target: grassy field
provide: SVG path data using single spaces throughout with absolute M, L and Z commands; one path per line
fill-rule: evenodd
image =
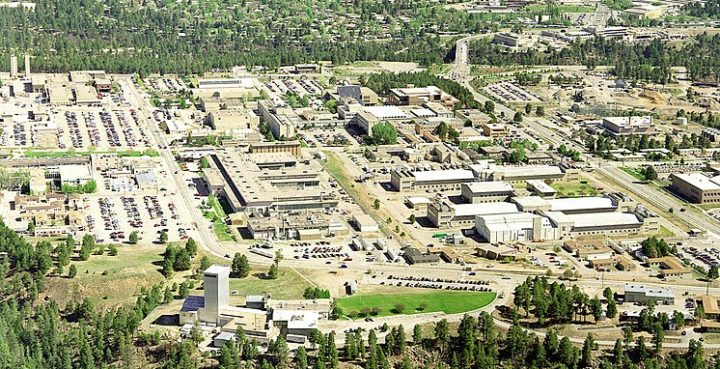
M 118 247 L 119 254 L 115 256 L 103 255 L 91 255 L 88 261 L 72 261 L 70 265 L 75 265 L 77 269 L 77 276 L 72 279 L 64 277 L 69 267 L 66 267 L 62 277 L 49 277 L 46 282 L 47 289 L 44 294 L 56 300 L 60 306 L 64 306 L 69 301 L 73 299 L 80 300 L 88 296 L 98 305 L 104 307 L 133 304 L 137 293 L 142 286 L 148 287 L 163 280 L 159 265 L 162 260 L 161 254 L 165 247 L 151 246 L 132 246 L 122 245 Z
M 305 288 L 313 286 L 308 281 L 303 278 L 293 269 L 280 267 L 278 278 L 274 280 L 268 279 L 264 279 L 263 277 L 267 269 L 253 269 L 250 275 L 243 279 L 236 279 L 234 278 L 230 280 L 230 291 L 237 290 L 237 295 L 243 297 L 246 295 L 256 295 L 266 293 L 270 293 L 274 298 L 281 299 L 302 299 Z
M 430 290 L 421 292 L 417 291 L 406 293 L 376 293 L 364 295 L 357 295 L 343 298 L 336 300 L 337 305 L 343 310 L 344 314 L 353 317 L 364 317 L 361 312 L 364 307 L 371 310 L 377 308 L 381 309 L 376 313 L 370 313 L 371 316 L 386 316 L 400 314 L 414 314 L 432 312 L 441 312 L 452 314 L 475 310 L 490 304 L 495 298 L 495 293 L 487 292 L 443 291 Z M 402 310 L 398 310 L 398 304 L 402 304 Z
M 593 196 L 598 194 L 598 190 L 596 188 L 584 181 L 577 182 L 555 182 L 549 185 L 553 188 L 558 192 L 557 195 L 559 197 L 574 197 L 589 196 Z

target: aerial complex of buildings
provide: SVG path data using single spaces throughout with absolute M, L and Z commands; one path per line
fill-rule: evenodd
M 32 69 L 32 54 L 12 54 L 0 76 L 0 210 L 4 225 L 32 239 L 56 240 L 91 235 L 96 243 L 131 253 L 152 250 L 153 257 L 193 239 L 214 266 L 166 276 L 170 282 L 194 283 L 182 301 L 168 301 L 149 326 L 183 337 L 202 334 L 201 349 L 216 353 L 241 334 L 265 347 L 283 337 L 295 348 L 309 343 L 316 331 L 348 334 L 386 315 L 418 314 L 413 318 L 422 323 L 460 316 L 439 311 L 429 301 L 416 307 L 394 302 L 396 291 L 478 294 L 494 303 L 467 311 L 515 309 L 515 287 L 540 276 L 576 287 L 605 306 L 617 302 L 615 317 L 606 310 L 591 319 L 612 337 L 622 338 L 621 321 L 637 323 L 650 304 L 656 314 L 675 314 L 670 329 L 697 337 L 720 328 L 719 292 L 715 284 L 720 253 L 716 246 L 720 231 L 720 132 L 714 117 L 720 110 L 720 93 L 714 81 L 692 82 L 685 68 L 673 68 L 667 85 L 619 78 L 614 66 L 559 66 L 517 69 L 470 65 L 468 51 L 480 39 L 488 49 L 510 54 L 561 50 L 577 40 L 610 39 L 642 46 L 655 39 L 681 41 L 693 34 L 684 27 L 645 26 L 682 14 L 685 1 L 635 2 L 622 11 L 597 1 L 555 1 L 562 18 L 554 17 L 526 1 L 477 0 L 443 6 L 513 23 L 501 31 L 458 38 L 454 64 L 426 69 L 409 62 L 334 64 L 327 61 L 268 69 L 243 67 L 196 76 L 111 74 L 99 69 L 43 74 Z M 240 254 L 253 266 L 246 283 L 237 271 Z M 382 294 L 385 306 L 362 306 L 363 296 Z M 0 3 L 33 11 L 34 3 Z M 393 28 L 381 17 L 375 19 L 389 36 Z M 421 73 L 423 84 L 412 82 L 412 72 Z M 531 324 L 537 311 L 523 311 Z M 298 293 L 288 285 L 308 287 Z M 698 330 L 681 327 L 680 319 Z M 693 26 L 708 28 L 705 20 Z

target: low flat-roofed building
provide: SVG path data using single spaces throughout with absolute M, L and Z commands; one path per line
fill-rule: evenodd
M 666 257 L 655 258 L 651 258 L 646 261 L 649 266 L 654 267 L 660 267 L 660 277 L 665 278 L 681 278 L 687 276 L 691 274 L 691 270 L 683 265 L 682 261 L 677 258 L 673 256 L 664 256 Z
M 272 314 L 272 320 L 274 325 L 280 328 L 281 334 L 289 334 L 294 335 L 309 336 L 312 332 L 318 328 L 319 313 L 315 311 L 278 309 L 273 309 Z
M 702 295 L 698 301 L 703 308 L 706 318 L 711 319 L 717 320 L 720 316 L 720 305 L 718 301 L 718 297 L 714 296 L 706 295 Z
M 411 171 L 403 169 L 393 169 L 391 172 L 391 183 L 392 187 L 401 192 L 405 191 L 420 190 L 458 190 L 463 183 L 469 183 L 475 181 L 475 177 L 472 171 L 464 169 L 458 169 L 436 170 L 424 171 L 420 170 L 416 171 Z
M 590 239 L 585 240 L 581 239 L 576 240 L 567 240 L 563 242 L 563 249 L 572 254 L 583 259 L 593 255 L 604 255 L 613 252 L 602 240 Z
M 485 215 L 476 216 L 475 225 L 476 232 L 491 244 L 536 241 L 547 241 L 559 239 L 559 232 L 557 228 L 552 225 L 546 217 L 530 213 L 505 213 L 507 214 Z
M 632 213 L 609 212 L 601 213 L 567 214 L 557 211 L 551 211 L 544 214 L 561 230 L 562 234 L 570 236 L 615 235 L 636 235 L 646 233 L 643 224 L 636 214 Z
M 596 256 L 588 257 L 588 262 L 590 267 L 594 269 L 599 271 L 604 270 L 609 270 L 616 264 L 615 259 L 611 257 L 607 257 L 606 255 L 598 255 Z
M 408 263 L 412 265 L 416 264 L 431 263 L 436 263 L 440 261 L 440 257 L 436 254 L 430 253 L 423 253 L 416 248 L 412 247 L 407 247 L 403 249 L 404 254 L 403 255 Z
M 90 167 L 86 165 L 62 165 L 58 167 L 57 172 L 59 175 L 62 185 L 78 186 L 83 185 L 92 180 L 93 180 L 92 171 Z
M 293 67 L 293 69 L 294 73 L 299 74 L 304 74 L 321 73 L 322 69 L 321 65 L 317 64 L 298 64 Z
M 435 86 L 428 86 L 426 87 L 417 87 L 397 88 L 391 89 L 387 100 L 390 105 L 422 105 L 428 102 L 436 102 L 448 106 L 454 106 L 458 101 L 456 98 Z
M 631 116 L 627 117 L 607 117 L 603 118 L 601 125 L 610 135 L 617 137 L 617 136 L 640 135 L 653 135 L 657 133 L 654 125 L 652 116 Z
M 364 213 L 354 213 L 352 217 L 352 221 L 361 233 L 372 233 L 379 232 L 379 226 L 377 222 L 370 216 Z
M 484 182 L 477 182 L 463 183 L 461 186 L 461 194 L 464 200 L 469 203 L 502 202 L 506 201 L 510 197 L 514 196 L 516 190 L 509 183 L 501 181 L 488 181 Z
M 518 209 L 516 205 L 512 203 L 502 202 L 467 204 L 455 204 L 446 200 L 439 200 L 429 205 L 427 217 L 435 227 L 454 227 L 469 226 L 475 225 L 476 217 L 482 215 L 504 214 L 517 213 Z
M 527 183 L 527 188 L 533 195 L 548 199 L 554 198 L 558 192 L 554 188 L 547 184 L 543 181 L 537 180 L 528 180 Z
M 482 124 L 489 123 L 493 120 L 491 117 L 482 111 L 478 109 L 460 109 L 455 111 L 456 116 L 464 121 L 469 122 L 475 127 L 480 127 Z
M 236 130 L 253 129 L 259 126 L 260 122 L 260 117 L 255 114 L 251 109 L 235 109 L 233 110 L 219 110 L 210 112 L 207 117 L 208 123 L 214 130 L 225 132 L 231 132 Z
M 226 151 L 210 154 L 210 166 L 218 169 L 226 183 L 219 195 L 224 197 L 235 212 L 243 211 L 260 215 L 264 215 L 273 212 L 284 212 L 300 210 L 329 209 L 336 207 L 338 202 L 335 194 L 327 187 L 328 175 L 316 161 L 297 161 L 289 153 L 281 157 L 282 153 L 276 154 L 246 154 Z
M 247 223 L 247 229 L 253 239 L 265 240 L 266 239 L 298 239 L 302 240 L 317 239 L 327 236 L 329 232 L 330 220 L 325 213 L 315 213 L 304 215 L 291 215 L 260 217 L 249 217 Z
M 493 159 L 498 159 L 503 157 L 503 155 L 511 152 L 507 148 L 499 146 L 483 146 L 478 149 L 480 154 L 488 158 Z
M 471 168 L 481 180 L 505 181 L 514 184 L 524 183 L 529 180 L 542 180 L 548 182 L 562 180 L 570 170 L 563 171 L 560 166 L 552 165 L 521 165 L 517 166 L 505 165 L 497 165 L 493 163 L 486 162 L 484 163 L 471 165 Z
M 673 305 L 675 301 L 674 291 L 670 288 L 666 287 L 661 287 L 647 286 L 640 284 L 625 284 L 625 295 L 624 302 L 646 304 L 652 301 L 657 304 L 668 305 Z
M 405 203 L 412 209 L 421 213 L 427 212 L 427 207 L 433 202 L 428 197 L 420 196 L 412 196 L 405 199 Z
M 253 79 L 249 78 L 230 78 L 226 79 L 198 79 L 198 89 L 255 89 Z
M 99 104 L 101 100 L 98 97 L 98 92 L 93 87 L 85 85 L 77 85 L 73 88 L 75 97 L 75 103 L 78 105 L 92 105 Z
M 482 128 L 483 135 L 488 137 L 495 138 L 502 138 L 507 136 L 509 131 L 507 125 L 502 123 L 493 123 L 487 122 L 489 123 L 484 123 L 480 125 L 481 130 Z
M 49 103 L 53 105 L 59 105 L 66 106 L 72 104 L 72 92 L 68 86 L 57 84 L 52 84 L 47 87 L 47 91 L 48 99 Z
M 301 145 L 300 141 L 294 140 L 292 141 L 283 141 L 261 142 L 252 143 L 249 149 L 251 153 L 289 153 L 297 157 L 301 156 Z
M 624 255 L 618 255 L 615 259 L 616 262 L 615 267 L 620 270 L 623 271 L 631 271 L 636 269 L 636 266 L 631 259 Z
M 94 80 L 94 86 L 98 94 L 99 93 L 108 93 L 112 91 L 112 83 L 109 79 L 103 78 L 99 78 Z
M 657 6 L 649 4 L 643 4 L 638 6 L 634 6 L 623 11 L 623 14 L 631 18 L 642 19 L 657 19 L 663 17 L 667 10 L 667 6 Z
M 493 38 L 493 43 L 494 43 L 510 47 L 515 47 L 519 46 L 520 37 L 517 33 L 504 32 L 496 33 Z
M 400 109 L 396 106 L 388 105 L 381 105 L 377 106 L 366 106 L 353 117 L 350 122 L 353 125 L 357 126 L 363 133 L 370 134 L 374 125 L 384 121 L 392 122 L 397 120 L 404 121 L 414 118 L 415 117 Z
M 670 177 L 672 183 L 670 187 L 672 191 L 683 197 L 689 201 L 695 203 L 713 203 L 720 202 L 720 176 L 708 177 L 701 173 L 679 173 L 675 174 L 671 174 Z

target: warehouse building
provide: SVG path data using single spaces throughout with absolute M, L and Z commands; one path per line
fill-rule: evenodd
M 663 287 L 652 287 L 636 284 L 625 284 L 625 295 L 624 302 L 646 304 L 651 301 L 657 304 L 668 305 L 673 305 L 675 302 L 674 292 L 671 288 Z
M 554 240 L 560 237 L 558 229 L 550 222 L 548 218 L 538 215 L 529 213 L 508 213 L 510 214 L 487 215 L 476 216 L 475 229 L 477 233 L 491 244 L 521 242 Z

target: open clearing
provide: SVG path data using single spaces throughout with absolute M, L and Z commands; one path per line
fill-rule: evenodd
M 585 181 L 578 182 L 555 182 L 550 185 L 553 188 L 558 192 L 557 197 L 572 197 L 593 196 L 598 194 L 597 189 Z
M 493 292 L 479 292 L 422 290 L 420 291 L 409 289 L 404 293 L 394 292 L 378 293 L 352 296 L 336 300 L 337 304 L 346 315 L 354 317 L 365 317 L 360 311 L 364 308 L 370 309 L 379 308 L 380 310 L 375 313 L 369 313 L 370 316 L 386 316 L 400 314 L 414 314 L 434 312 L 443 312 L 447 314 L 461 313 L 478 309 L 491 303 L 497 295 Z M 398 305 L 403 305 L 402 312 L 397 309 Z
M 308 282 L 292 269 L 280 267 L 277 279 L 265 279 L 264 276 L 267 269 L 253 269 L 248 277 L 241 279 L 231 278 L 230 283 L 230 289 L 243 303 L 246 295 L 256 295 L 268 293 L 274 298 L 279 299 L 302 299 L 304 290 L 312 285 Z M 233 291 L 237 291 L 236 295 Z
M 141 287 L 147 287 L 164 280 L 159 267 L 165 246 L 130 246 L 124 245 L 118 247 L 118 256 L 109 256 L 107 252 L 103 255 L 91 255 L 88 261 L 82 261 L 72 260 L 71 265 L 76 265 L 77 271 L 76 277 L 71 279 L 66 277 L 68 266 L 65 270 L 62 278 L 48 278 L 46 282 L 47 286 L 45 294 L 57 301 L 59 306 L 63 306 L 73 299 L 80 301 L 87 296 L 99 306 L 107 307 L 132 304 Z

